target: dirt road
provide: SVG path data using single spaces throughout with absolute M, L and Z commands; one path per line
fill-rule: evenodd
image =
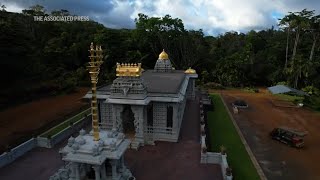
M 30 138 L 30 135 L 41 128 L 51 123 L 52 125 L 59 123 L 54 121 L 62 121 L 64 117 L 71 113 L 79 110 L 79 109 L 87 104 L 80 99 L 89 91 L 85 88 L 80 88 L 76 93 L 60 96 L 44 98 L 39 100 L 17 106 L 0 112 L 0 152 L 3 151 L 8 144 L 14 144 L 18 141 L 24 138 Z
M 221 93 L 228 106 L 231 111 L 231 103 L 237 99 L 244 99 L 248 104 L 250 108 L 241 110 L 239 114 L 233 114 L 234 118 L 244 135 L 249 145 L 268 179 L 273 180 L 295 179 L 311 180 L 320 179 L 319 163 L 320 161 L 320 114 L 304 108 L 292 108 L 276 107 L 271 103 L 271 99 L 276 98 L 265 90 L 260 90 L 260 93 L 250 93 L 239 90 L 226 90 L 222 91 L 215 91 Z M 279 126 L 285 126 L 308 132 L 308 134 L 305 138 L 305 148 L 300 150 L 290 147 L 273 140 L 269 136 L 269 132 L 274 128 Z

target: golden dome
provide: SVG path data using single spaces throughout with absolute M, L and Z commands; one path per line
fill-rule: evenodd
M 192 70 L 190 66 L 185 72 L 187 74 L 196 74 L 196 72 L 193 68 Z
M 164 60 L 170 59 L 168 57 L 168 55 L 164 50 L 163 48 L 163 50 L 159 55 L 159 59 Z

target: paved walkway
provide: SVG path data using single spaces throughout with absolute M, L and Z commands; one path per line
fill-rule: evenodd
M 178 143 L 160 142 L 156 142 L 155 146 L 146 145 L 138 150 L 140 151 L 128 150 L 125 155 L 127 165 L 138 180 L 156 180 L 160 179 L 173 180 L 181 179 L 188 180 L 222 180 L 221 170 L 219 165 L 208 165 L 200 164 L 199 124 L 199 107 L 198 100 L 193 101 L 188 101 L 186 106 L 182 128 L 180 132 L 180 138 Z M 61 143 L 52 149 L 38 148 L 34 149 L 13 163 L 1 169 L 0 170 L 0 180 L 45 180 L 64 164 L 58 152 L 59 148 L 65 145 L 66 141 Z
M 193 101 L 187 101 L 184 117 L 182 124 L 182 128 L 180 132 L 180 138 L 178 143 L 160 142 L 156 142 L 156 146 L 150 146 L 148 145 L 139 149 L 140 151 L 128 150 L 125 157 L 129 168 L 138 180 L 176 180 L 180 179 L 187 180 L 222 180 L 221 170 L 219 165 L 208 164 L 200 164 L 200 140 L 199 136 L 200 130 L 199 107 L 198 100 Z
M 64 164 L 58 152 L 59 149 L 65 142 L 58 144 L 54 149 L 36 148 L 27 153 L 23 156 L 18 159 L 13 163 L 0 169 L 0 180 L 48 180 L 49 177 L 54 174 L 56 170 Z

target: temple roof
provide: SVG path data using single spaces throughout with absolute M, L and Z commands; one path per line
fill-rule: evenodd
M 142 77 L 147 87 L 147 92 L 156 93 L 178 93 L 181 85 L 185 77 L 184 71 L 181 71 L 177 70 L 170 72 L 155 72 L 152 70 L 146 70 L 142 75 Z
M 171 72 L 156 72 L 152 70 L 147 70 L 143 72 L 141 77 L 142 77 L 147 88 L 147 92 L 150 93 L 166 93 L 175 94 L 179 92 L 181 84 L 185 78 L 186 74 L 181 70 L 175 70 Z M 109 94 L 111 85 L 104 85 L 97 88 L 97 93 L 100 94 Z M 101 93 L 101 91 L 102 91 L 107 93 Z

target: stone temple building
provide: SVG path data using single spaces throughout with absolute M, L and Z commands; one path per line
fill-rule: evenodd
M 121 64 L 117 63 L 116 72 L 117 77 L 112 84 L 102 86 L 97 88 L 98 110 L 100 129 L 105 130 L 111 130 L 126 134 L 132 138 L 131 148 L 137 149 L 145 144 L 154 144 L 154 141 L 164 141 L 177 142 L 187 99 L 193 99 L 195 96 L 195 80 L 198 76 L 194 70 L 190 68 L 186 70 L 175 70 L 172 65 L 167 53 L 162 51 L 153 69 L 149 70 L 143 70 L 140 64 Z M 90 99 L 93 95 L 89 91 L 84 98 Z

